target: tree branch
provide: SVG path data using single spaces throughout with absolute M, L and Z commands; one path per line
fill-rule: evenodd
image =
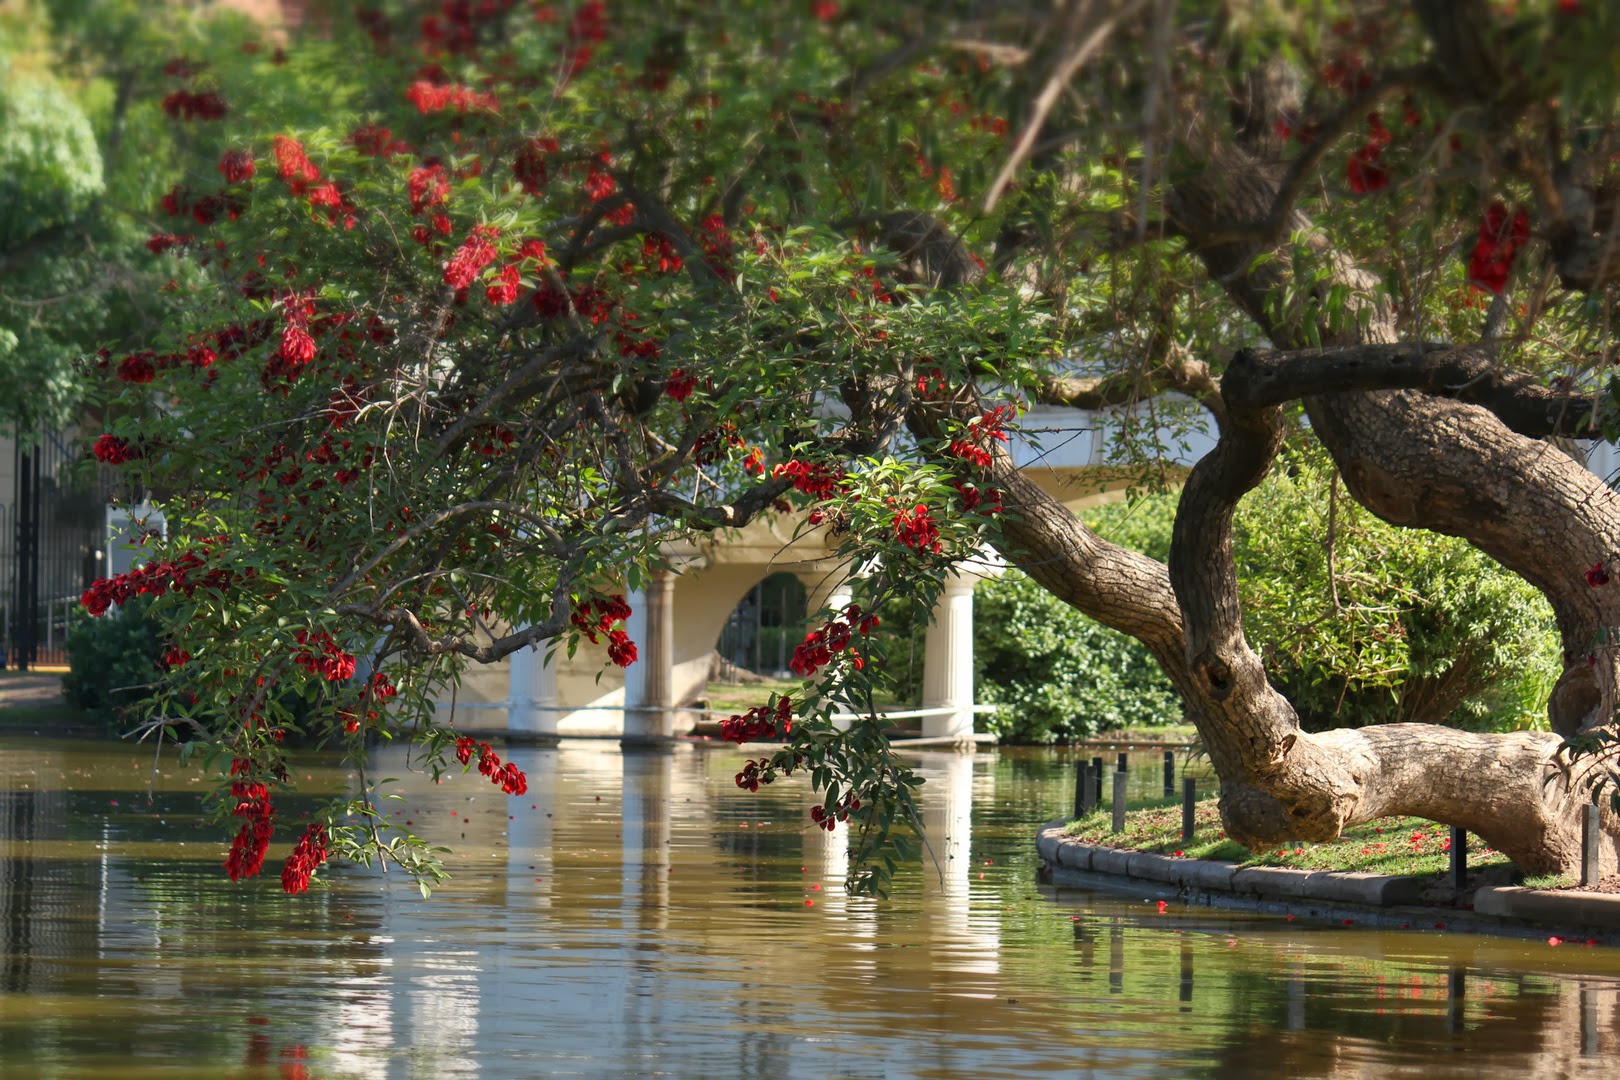
M 1511 429 L 1528 437 L 1593 437 L 1593 397 L 1550 389 L 1525 373 L 1504 370 L 1497 361 L 1495 344 L 1456 347 L 1435 343 L 1350 345 L 1318 350 L 1268 352 L 1239 350 L 1222 381 L 1222 392 L 1230 408 L 1262 408 L 1314 396 L 1378 390 L 1408 389 L 1485 407 Z

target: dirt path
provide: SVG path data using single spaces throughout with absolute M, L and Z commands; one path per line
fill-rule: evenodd
M 19 672 L 5 671 L 0 673 L 0 709 L 19 707 L 46 707 L 64 704 L 61 686 L 61 675 L 57 673 Z

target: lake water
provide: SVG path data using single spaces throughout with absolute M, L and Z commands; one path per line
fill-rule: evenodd
M 475 1077 L 979 1078 L 1047 1076 L 1608 1076 L 1620 1054 L 1620 959 L 1614 950 L 1430 930 L 1386 931 L 1172 905 L 1162 914 L 1144 897 L 1037 885 L 1032 834 L 1072 800 L 1072 766 L 1061 752 L 921 753 L 925 816 L 939 865 L 911 868 L 886 903 L 843 895 L 844 839 L 808 826 L 805 788 L 789 781 L 749 796 L 731 782 L 743 754 L 734 748 L 624 754 L 612 743 L 579 742 L 509 754 L 529 774 L 529 794 L 508 799 L 477 775 L 408 782 L 400 815 L 417 832 L 453 847 L 454 880 L 425 902 L 400 877 L 347 867 L 325 874 L 332 887 L 289 899 L 274 877 L 237 885 L 224 879 L 222 839 L 199 825 L 202 783 L 167 752 L 118 744 L 0 739 L 0 1075 L 7 1077 Z M 351 779 L 313 756 L 302 769 L 313 790 L 341 790 Z M 405 776 L 401 754 L 388 749 L 375 762 L 380 775 Z M 1158 786 L 1142 759 L 1133 765 L 1143 790 Z

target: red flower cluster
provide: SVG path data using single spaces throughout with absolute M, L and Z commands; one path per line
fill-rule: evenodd
M 171 646 L 164 654 L 160 661 L 160 666 L 165 670 L 183 666 L 192 659 L 191 653 L 178 647 Z
M 1522 209 L 1517 210 L 1510 218 L 1504 204 L 1495 200 L 1488 209 L 1479 227 L 1477 242 L 1471 254 L 1468 272 L 1468 282 L 1493 294 L 1500 294 L 1505 286 L 1519 247 L 1528 240 L 1530 231 L 1527 213 Z
M 830 832 L 834 831 L 838 821 L 847 821 L 849 814 L 853 811 L 859 810 L 862 804 L 859 798 L 854 797 L 853 793 L 847 793 L 831 808 L 824 805 L 818 805 L 811 808 L 809 812 L 810 818 L 817 826 Z
M 1357 193 L 1368 193 L 1382 190 L 1388 186 L 1388 172 L 1378 163 L 1383 151 L 1392 141 L 1391 133 L 1384 124 L 1379 113 L 1375 112 L 1368 115 L 1368 121 L 1370 132 L 1368 140 L 1351 158 L 1347 164 L 1346 173 L 1347 180 L 1352 190 Z
M 121 381 L 139 384 L 149 383 L 155 378 L 156 370 L 153 362 L 154 354 L 147 352 L 131 354 L 119 363 L 116 374 Z
M 295 376 L 298 370 L 313 361 L 317 351 L 316 344 L 313 338 L 304 327 L 297 325 L 286 325 L 283 330 L 277 356 L 290 376 Z
M 638 655 L 636 645 L 628 636 L 626 632 L 620 629 L 608 631 L 608 652 L 610 661 L 624 669 L 637 661 Z
M 423 115 L 452 109 L 461 113 L 478 110 L 493 113 L 499 113 L 499 103 L 494 94 L 478 91 L 466 86 L 452 85 L 436 85 L 425 80 L 418 80 L 412 84 L 406 93 L 406 97 Z
M 217 169 L 228 183 L 239 183 L 250 179 L 255 175 L 256 167 L 254 159 L 250 151 L 242 150 L 228 150 L 222 156 Z
M 481 425 L 473 437 L 472 446 L 483 456 L 501 456 L 507 448 L 511 447 L 516 442 L 516 434 L 509 429 L 498 425 Z
M 313 632 L 300 630 L 294 634 L 294 639 L 303 648 L 294 656 L 294 663 L 314 674 L 319 674 L 328 681 L 345 681 L 353 676 L 356 664 L 356 658 L 340 648 L 330 634 L 324 631 Z
M 613 623 L 625 620 L 633 613 L 623 594 L 614 594 L 607 597 L 597 597 L 577 604 L 570 618 L 571 624 L 580 629 L 594 645 L 597 641 L 596 632 L 609 630 Z M 598 613 L 594 618 L 591 613 L 593 609 Z
M 807 678 L 831 662 L 832 656 L 849 648 L 853 632 L 858 632 L 864 636 L 881 623 L 877 615 L 863 614 L 859 605 L 851 604 L 837 618 L 806 634 L 802 643 L 795 648 L 789 667 L 797 675 Z M 865 663 L 856 651 L 849 650 L 858 670 Z
M 95 442 L 93 452 L 97 460 L 109 465 L 119 465 L 142 457 L 141 453 L 126 440 L 109 434 L 102 434 Z
M 1011 405 L 1001 405 L 985 412 L 975 421 L 969 424 L 966 430 L 949 444 L 948 454 L 967 461 L 981 468 L 988 468 L 994 459 L 990 447 L 995 441 L 1008 442 L 1008 435 L 1004 429 L 1005 421 L 1016 413 L 1016 407 Z
M 390 129 L 374 124 L 366 124 L 353 130 L 348 137 L 347 142 L 363 155 L 374 157 L 389 157 L 410 152 L 410 146 L 401 140 L 394 139 Z
M 1605 562 L 1600 561 L 1585 572 L 1584 576 L 1589 587 L 1597 588 L 1607 584 L 1611 581 L 1611 577 L 1607 570 Z
M 442 165 L 434 163 L 412 169 L 407 178 L 407 192 L 413 216 L 420 215 L 428 209 L 448 202 L 450 191 L 449 179 Z
M 722 737 L 727 741 L 740 744 L 751 741 L 779 738 L 791 733 L 793 712 L 791 697 L 783 696 L 773 705 L 757 706 L 740 715 L 734 715 L 721 723 Z
M 444 282 L 457 290 L 469 287 L 482 269 L 497 258 L 497 252 L 492 240 L 500 235 L 499 227 L 490 225 L 478 225 L 446 264 L 443 273 Z
M 685 402 L 695 390 L 697 383 L 697 377 L 683 369 L 676 369 L 671 371 L 665 382 L 665 392 L 673 399 L 678 402 Z
M 162 109 L 170 118 L 187 120 L 196 119 L 208 121 L 222 120 L 228 112 L 225 101 L 215 92 L 194 93 L 184 90 L 177 90 L 165 96 L 161 102 Z
M 147 249 L 154 255 L 161 254 L 169 250 L 187 245 L 195 238 L 188 234 L 156 233 L 149 238 L 146 244 Z
M 952 484 L 960 494 L 959 506 L 962 511 L 968 513 L 976 512 L 985 516 L 994 516 L 1003 512 L 1002 493 L 996 488 L 981 489 L 971 483 L 955 482 Z
M 324 825 L 317 822 L 309 825 L 285 863 L 281 874 L 284 891 L 295 896 L 306 891 L 314 871 L 328 858 L 328 843 Z
M 613 175 L 605 169 L 600 168 L 593 162 L 589 167 L 585 184 L 586 193 L 591 201 L 596 202 L 609 198 L 617 192 L 617 183 Z
M 942 549 L 937 521 L 931 518 L 929 510 L 925 505 L 918 505 L 911 511 L 901 510 L 896 513 L 893 520 L 894 531 L 901 543 L 918 551 L 930 550 L 937 555 Z
M 674 273 L 683 268 L 684 261 L 668 237 L 658 234 L 648 234 L 643 238 L 642 255 L 649 270 L 655 267 L 661 273 Z
M 772 469 L 772 479 L 789 478 L 796 490 L 820 500 L 829 499 L 848 491 L 845 470 L 797 460 L 791 460 L 776 466 Z
M 762 758 L 757 761 L 751 759 L 745 762 L 742 770 L 734 776 L 737 787 L 756 793 L 761 785 L 771 783 L 775 778 L 775 771 L 771 768 L 769 759 Z
M 939 368 L 932 368 L 923 374 L 916 377 L 915 384 L 915 389 L 918 396 L 926 398 L 944 394 L 948 389 L 948 384 L 944 375 Z
M 514 303 L 517 299 L 521 284 L 521 272 L 516 264 L 508 264 L 499 270 L 495 282 L 486 287 L 485 296 L 490 303 L 504 306 Z
M 288 183 L 294 194 L 303 195 L 309 187 L 320 179 L 320 170 L 309 159 L 301 143 L 287 136 L 277 134 L 273 139 L 272 150 L 280 178 Z
M 521 795 L 527 792 L 526 775 L 512 763 L 502 764 L 500 758 L 487 743 L 480 742 L 469 737 L 462 737 L 457 740 L 455 753 L 457 760 L 465 766 L 469 764 L 475 748 L 479 756 L 478 771 L 509 795 Z
M 272 820 L 274 812 L 267 785 L 251 778 L 253 764 L 247 759 L 237 758 L 231 764 L 230 775 L 234 778 L 229 788 L 236 803 L 231 814 L 245 820 L 233 842 L 225 867 L 231 880 L 239 880 L 258 875 L 274 830 Z
M 104 615 L 114 604 L 121 605 L 137 595 L 162 595 L 172 588 L 189 597 L 200 587 L 223 589 L 230 583 L 231 575 L 227 569 L 215 569 L 200 577 L 194 577 L 192 573 L 206 565 L 203 556 L 189 550 L 173 561 L 155 560 L 111 579 L 99 579 L 81 594 L 81 605 L 93 616 Z

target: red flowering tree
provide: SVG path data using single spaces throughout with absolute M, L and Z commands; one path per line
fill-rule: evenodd
M 1620 502 L 1542 437 L 1595 431 L 1594 381 L 1608 352 L 1609 13 L 1556 5 L 1351 6 L 1320 27 L 1254 14 L 1242 27 L 1203 5 L 1076 4 L 1053 15 L 806 4 L 662 9 L 493 0 L 314 10 L 288 46 L 170 65 L 162 105 L 176 126 L 217 149 L 217 168 L 174 179 L 151 248 L 194 269 L 184 308 L 143 349 L 99 360 L 119 407 L 97 450 L 140 491 L 163 492 L 169 530 L 142 569 L 86 593 L 92 612 L 147 592 L 176 629 L 157 713 L 201 724 L 230 765 L 233 876 L 257 871 L 276 829 L 286 733 L 301 724 L 363 756 L 367 734 L 411 735 L 436 769 L 455 759 L 511 792 L 525 780 L 493 752 L 435 726 L 430 701 L 464 665 L 605 636 L 613 664 L 635 663 L 622 594 L 660 566 L 665 542 L 798 507 L 878 574 L 877 591 L 928 606 L 953 565 L 991 543 L 1070 604 L 1142 639 L 1173 678 L 1221 773 L 1228 830 L 1240 838 L 1324 838 L 1371 816 L 1411 812 L 1471 827 L 1531 869 L 1567 866 L 1586 772 L 1544 785 L 1559 735 L 1473 736 L 1414 724 L 1308 736 L 1241 636 L 1229 537 L 1232 504 L 1263 475 L 1302 403 L 1356 498 L 1390 521 L 1464 535 L 1544 589 L 1558 611 L 1571 663 L 1548 708 L 1560 733 L 1602 728 L 1612 715 L 1616 661 L 1592 643 L 1620 594 L 1589 587 L 1583 573 L 1620 547 Z M 1189 479 L 1169 568 L 1101 541 L 1013 466 L 1005 442 L 1023 401 L 1105 408 L 1178 389 L 1218 422 L 1222 443 Z M 822 795 L 814 823 L 857 828 L 856 884 L 879 889 L 907 842 L 914 777 L 890 753 L 874 716 L 842 734 L 828 720 L 835 706 L 867 711 L 884 669 L 881 625 L 855 606 L 828 616 L 793 657 L 806 690 L 732 719 L 729 737 L 784 742 L 738 773 L 745 788 L 803 771 Z M 438 871 L 417 843 L 377 816 L 370 791 L 305 823 L 282 881 L 300 890 L 328 855 L 391 858 L 426 878 Z M 1137 446 L 1178 423 L 1160 412 Z M 1513 779 L 1488 789 L 1472 779 L 1487 768 Z

